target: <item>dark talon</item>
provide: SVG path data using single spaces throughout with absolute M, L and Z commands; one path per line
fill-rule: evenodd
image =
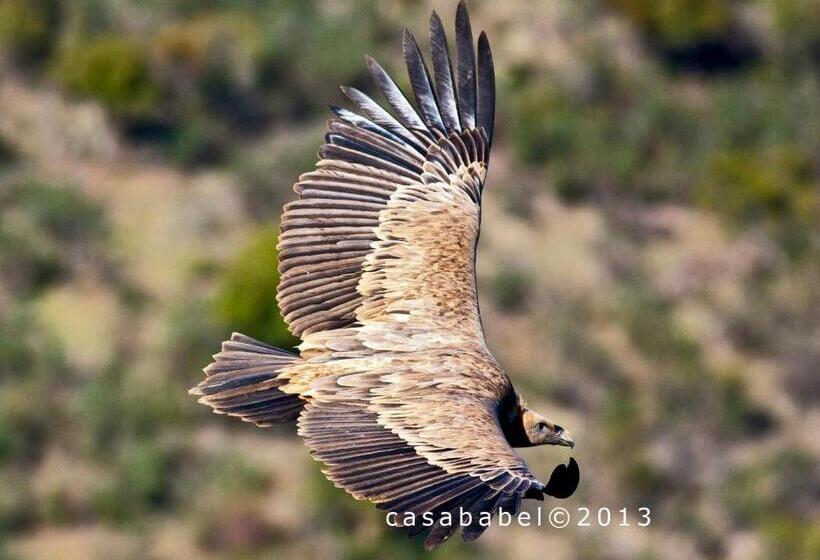
M 580 471 L 577 462 L 571 457 L 568 465 L 560 464 L 554 469 L 544 491 L 544 493 L 559 499 L 565 499 L 571 496 L 576 490 L 580 480 Z

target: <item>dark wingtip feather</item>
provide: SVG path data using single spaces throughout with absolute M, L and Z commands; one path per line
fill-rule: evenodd
M 493 61 L 489 43 L 486 33 L 482 30 L 478 42 L 478 71 L 477 106 L 477 126 L 483 127 L 488 139 L 488 147 L 492 144 L 494 124 L 495 102 L 495 81 Z
M 458 2 L 457 9 L 457 17 L 459 14 L 463 14 L 468 17 L 468 14 L 465 0 L 461 0 Z
M 436 128 L 442 131 L 446 130 L 440 115 L 438 104 L 427 67 L 414 35 L 405 27 L 402 34 L 402 46 L 411 86 L 421 114 L 427 126 L 432 129 Z
M 436 91 L 439 103 L 439 108 L 443 122 L 448 133 L 461 132 L 461 127 L 458 114 L 458 108 L 454 86 L 453 72 L 450 60 L 446 34 L 441 20 L 437 13 L 433 11 L 430 18 L 429 26 L 431 49 L 436 86 Z
M 372 78 L 379 87 L 401 123 L 409 129 L 415 129 L 430 134 L 427 130 L 427 126 L 393 80 L 378 62 L 369 55 L 365 55 L 365 60 Z
M 456 16 L 457 74 L 457 87 L 460 115 L 462 127 L 468 129 L 475 127 L 476 102 L 476 65 L 473 38 L 469 17 L 465 3 L 461 1 L 458 6 Z

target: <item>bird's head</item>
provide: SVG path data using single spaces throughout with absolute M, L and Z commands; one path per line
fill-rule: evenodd
M 561 446 L 574 447 L 575 441 L 573 436 L 570 432 L 539 414 L 533 411 L 526 409 L 522 415 L 523 428 L 527 439 L 530 445 L 534 446 L 541 445 L 557 445 Z

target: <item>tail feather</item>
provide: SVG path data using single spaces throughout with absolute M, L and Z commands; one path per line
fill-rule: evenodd
M 260 426 L 269 426 L 275 423 L 284 423 L 296 420 L 305 402 L 298 395 L 283 392 L 280 388 L 288 382 L 279 376 L 285 368 L 298 362 L 301 358 L 297 355 L 273 347 L 241 334 L 235 332 L 229 341 L 223 342 L 221 352 L 214 356 L 214 362 L 205 368 L 206 378 L 188 392 L 200 397 L 199 402 L 212 407 L 214 412 L 238 417 L 245 421 L 253 422 Z

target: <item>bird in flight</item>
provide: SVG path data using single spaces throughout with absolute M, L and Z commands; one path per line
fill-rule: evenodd
M 513 448 L 543 445 L 575 446 L 572 433 L 528 407 L 487 347 L 479 313 L 475 267 L 482 195 L 493 137 L 495 94 L 493 61 L 486 33 L 480 33 L 476 49 L 467 10 L 462 1 L 456 13 L 455 65 L 452 61 L 441 19 L 434 11 L 430 19 L 432 75 L 412 34 L 405 29 L 401 43 L 416 104 L 412 105 L 386 71 L 369 56 L 365 61 L 389 109 L 353 87 L 342 87 L 354 109 L 335 107 L 315 170 L 301 175 L 294 188 L 299 198 L 285 206 L 278 246 L 281 278 L 276 298 L 290 331 L 302 339 L 297 355 L 235 333 L 205 370 L 206 378 L 190 391 L 216 411 L 262 426 L 295 421 L 311 456 L 325 464 L 324 475 L 357 499 L 365 499 L 393 515 L 412 534 L 426 533 L 425 545 L 432 549 L 461 528 L 464 540 L 476 539 L 487 527 L 483 520 L 503 510 L 516 515 L 524 498 L 567 497 L 578 486 L 578 464 L 558 465 L 548 485 L 539 482 Z M 461 512 L 468 512 L 473 522 L 460 525 L 451 521 Z

